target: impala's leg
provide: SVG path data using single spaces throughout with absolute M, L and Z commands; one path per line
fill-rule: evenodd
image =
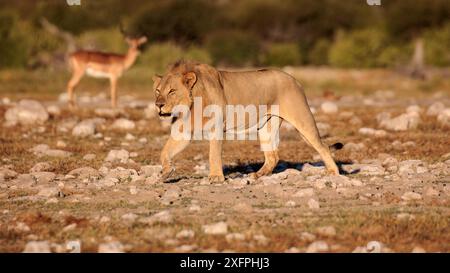
M 256 173 L 252 173 L 251 176 L 256 179 L 262 176 L 271 174 L 273 170 L 276 166 L 279 160 L 278 151 L 279 133 L 279 129 L 282 123 L 282 119 L 276 116 L 272 116 L 262 128 L 258 132 L 260 141 L 261 149 L 264 153 L 265 159 L 264 164 Z
M 69 105 L 70 107 L 74 107 L 75 105 L 74 93 L 74 89 L 78 84 L 82 77 L 84 73 L 84 70 L 80 69 L 74 69 L 73 72 L 73 74 L 67 85 L 68 99 Z
M 212 182 L 223 182 L 225 179 L 223 174 L 222 161 L 222 140 L 212 139 L 210 141 L 210 148 L 209 157 L 210 169 L 209 180 Z
M 162 151 L 160 159 L 161 159 L 162 169 L 162 180 L 164 181 L 170 178 L 174 171 L 175 170 L 172 164 L 172 160 L 174 156 L 175 156 L 182 151 L 187 147 L 190 141 L 191 140 L 183 139 L 178 139 L 180 140 L 175 139 L 171 136 L 166 143 Z
M 117 106 L 117 89 L 116 91 L 117 84 L 117 77 L 113 77 L 115 76 L 111 77 L 110 76 L 111 93 L 111 107 L 114 108 Z

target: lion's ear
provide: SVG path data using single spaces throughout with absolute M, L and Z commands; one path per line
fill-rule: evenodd
M 160 83 L 162 78 L 162 76 L 158 75 L 154 75 L 152 78 L 153 82 L 153 86 L 155 90 L 156 88 Z
M 183 75 L 183 84 L 190 89 L 194 86 L 197 80 L 197 77 L 195 73 L 193 72 L 188 72 Z

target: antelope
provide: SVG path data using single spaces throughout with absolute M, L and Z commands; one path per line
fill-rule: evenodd
M 72 71 L 72 76 L 67 85 L 67 89 L 69 101 L 69 106 L 73 107 L 75 105 L 74 98 L 74 88 L 77 86 L 84 74 L 97 78 L 107 78 L 110 80 L 111 102 L 111 107 L 114 108 L 117 106 L 117 92 L 116 88 L 118 79 L 122 76 L 122 74 L 132 66 L 140 53 L 139 46 L 147 42 L 147 38 L 143 36 L 139 38 L 132 38 L 126 37 L 125 41 L 129 44 L 129 48 L 126 54 L 104 53 L 105 52 L 80 50 L 70 54 L 69 61 Z

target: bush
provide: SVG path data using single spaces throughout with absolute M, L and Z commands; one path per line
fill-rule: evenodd
M 156 1 L 148 5 L 147 8 L 142 9 L 137 15 L 133 16 L 134 19 L 130 25 L 134 32 L 144 34 L 153 41 L 172 41 L 184 43 L 189 42 L 199 42 L 203 39 L 205 35 L 212 27 L 214 23 L 215 6 L 209 1 L 203 0 L 173 0 L 169 1 Z
M 385 48 L 380 54 L 377 59 L 377 62 L 378 66 L 387 67 L 396 67 L 408 64 L 411 58 L 412 54 L 412 50 L 411 46 L 399 45 L 390 45 Z
M 450 22 L 441 28 L 430 30 L 424 33 L 425 60 L 426 64 L 437 66 L 449 66 L 450 64 Z
M 172 43 L 157 43 L 155 44 L 151 44 L 143 54 L 138 59 L 138 65 L 143 64 L 152 68 L 158 73 L 163 73 L 168 66 L 169 65 L 181 59 L 188 60 L 196 61 L 204 63 L 211 63 L 211 58 L 208 52 L 203 49 L 195 47 L 191 47 L 187 49 L 184 49 L 181 47 Z
M 316 42 L 314 46 L 309 53 L 308 57 L 308 61 L 310 64 L 317 65 L 327 65 L 328 63 L 328 54 L 331 44 L 329 40 L 325 39 L 321 39 Z
M 270 46 L 266 53 L 262 56 L 262 64 L 269 66 L 276 66 L 281 67 L 291 65 L 291 66 L 298 65 L 302 64 L 302 57 L 300 51 L 300 49 L 298 45 L 294 43 L 277 43 L 279 44 L 274 44 Z
M 379 66 L 378 60 L 379 56 L 385 48 L 388 41 L 387 36 L 385 32 L 377 29 L 367 29 L 365 30 L 358 30 L 348 33 L 344 33 L 342 32 L 338 33 L 337 38 L 330 48 L 329 59 L 330 64 L 339 67 L 352 67 L 367 68 Z
M 212 57 L 214 64 L 233 65 L 240 66 L 256 64 L 260 49 L 258 39 L 249 33 L 231 30 L 217 32 L 208 37 L 206 42 L 206 46 Z
M 81 48 L 86 49 L 96 50 L 108 52 L 116 52 L 118 53 L 127 51 L 128 46 L 126 43 L 125 38 L 117 28 L 113 28 L 111 29 L 102 29 L 84 32 L 77 40 L 77 42 Z
M 24 25 L 20 25 L 18 21 L 17 16 L 13 13 L 6 11 L 1 11 L 0 16 L 0 68 L 13 67 L 25 67 L 27 64 L 31 47 L 30 44 L 31 43 L 30 39 L 27 35 L 26 31 L 23 31 Z

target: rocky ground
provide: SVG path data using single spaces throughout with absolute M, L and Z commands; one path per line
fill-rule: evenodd
M 3 97 L 0 107 L 0 252 L 67 252 L 80 250 L 86 252 L 215 252 L 219 251 L 236 252 L 254 251 L 295 252 L 450 252 L 450 220 L 450 100 L 448 91 L 434 90 L 430 93 L 406 96 L 393 91 L 376 90 L 372 92 L 352 92 L 342 95 L 310 95 L 310 103 L 324 141 L 329 144 L 339 141 L 346 145 L 334 155 L 341 169 L 341 176 L 327 176 L 317 154 L 302 141 L 297 132 L 288 123 L 282 126 L 280 152 L 281 161 L 273 175 L 253 180 L 247 175 L 259 168 L 264 160 L 257 141 L 226 142 L 224 146 L 225 182 L 211 184 L 208 180 L 208 142 L 195 142 L 176 158 L 178 181 L 168 184 L 159 183 L 159 154 L 168 136 L 169 124 L 160 121 L 148 97 L 121 95 L 119 110 L 108 109 L 109 100 L 104 93 L 78 96 L 79 108 L 71 111 L 65 105 L 65 96 L 43 100 L 28 100 L 21 96 Z

